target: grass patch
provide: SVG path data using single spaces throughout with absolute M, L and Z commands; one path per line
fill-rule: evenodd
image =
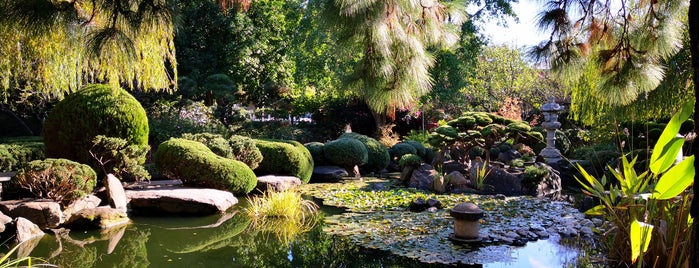
M 293 189 L 289 189 L 282 191 L 267 191 L 261 195 L 248 198 L 249 207 L 244 210 L 251 220 L 251 227 L 262 232 L 275 235 L 281 241 L 288 244 L 292 241 L 300 234 L 309 231 L 314 227 L 318 220 L 318 207 L 313 201 L 304 199 L 300 193 Z

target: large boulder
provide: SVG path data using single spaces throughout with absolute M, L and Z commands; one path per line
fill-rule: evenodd
M 108 202 L 111 207 L 116 209 L 122 212 L 127 212 L 127 201 L 125 191 L 121 182 L 121 181 L 112 174 L 108 174 L 104 184 L 107 192 Z
M 10 217 L 1 213 L 0 214 L 0 233 L 4 232 L 8 223 L 12 222 L 13 219 Z
M 129 218 L 125 212 L 111 207 L 98 207 L 96 208 L 84 209 L 72 214 L 70 218 L 65 221 L 64 226 L 72 230 L 104 229 L 125 224 L 129 222 Z
M 511 173 L 504 169 L 497 167 L 493 167 L 490 172 L 484 180 L 484 186 L 482 192 L 485 194 L 502 194 L 508 196 L 515 196 L 523 194 L 522 190 L 522 178 L 521 174 L 515 174 Z
M 181 215 L 209 215 L 225 211 L 239 202 L 230 192 L 212 189 L 182 188 L 162 188 L 160 189 L 138 190 L 126 190 L 126 196 L 130 200 L 129 204 L 133 212 L 138 213 L 168 214 Z
M 548 176 L 544 177 L 541 181 L 534 185 L 533 186 L 525 187 L 526 191 L 525 193 L 534 196 L 540 197 L 552 195 L 556 194 L 562 190 L 562 183 L 559 171 L 555 169 L 548 165 L 541 163 L 536 164 L 542 167 L 548 169 L 549 173 Z
M 12 222 L 11 226 L 2 235 L 3 239 L 7 239 L 14 236 L 16 242 L 20 243 L 31 240 L 36 238 L 41 237 L 45 234 L 38 225 L 35 224 L 31 221 L 22 217 L 18 217 Z
M 430 165 L 426 164 L 422 164 L 412 172 L 412 176 L 410 178 L 408 182 L 408 187 L 416 188 L 423 190 L 432 190 L 435 177 L 439 175 L 435 169 Z
M 313 182 L 336 182 L 340 181 L 344 177 L 349 176 L 349 173 L 343 168 L 336 166 L 315 166 L 313 172 L 311 180 Z
M 55 202 L 47 200 L 36 200 L 26 199 L 24 200 L 12 200 L 0 202 L 0 211 L 6 215 L 13 218 L 22 217 L 32 222 L 37 225 L 42 229 L 57 228 L 63 221 L 63 214 L 60 205 Z
M 290 176 L 281 176 L 268 175 L 264 176 L 257 177 L 257 185 L 256 189 L 260 191 L 260 192 L 264 192 L 268 190 L 277 191 L 277 192 L 282 191 L 298 186 L 302 184 L 300 179 L 296 177 Z
M 91 194 L 77 200 L 69 205 L 63 209 L 63 213 L 64 219 L 68 219 L 74 213 L 84 209 L 89 209 L 98 207 L 102 201 L 100 198 L 93 194 Z

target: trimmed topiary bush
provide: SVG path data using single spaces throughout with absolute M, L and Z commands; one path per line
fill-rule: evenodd
M 34 160 L 40 160 L 45 158 L 44 145 L 42 138 L 37 136 L 30 136 L 28 137 L 20 137 L 8 138 L 0 140 L 0 172 L 16 171 L 23 165 Z
M 327 159 L 330 164 L 339 166 L 351 170 L 355 165 L 360 166 L 364 164 L 368 161 L 368 153 L 366 148 L 362 142 L 355 139 L 345 138 L 342 138 L 325 143 L 324 148 L 323 152 L 325 159 Z
M 102 135 L 124 139 L 130 144 L 141 146 L 148 145 L 149 128 L 146 113 L 140 103 L 126 91 L 118 87 L 99 84 L 89 85 L 78 91 L 69 95 L 63 100 L 56 104 L 49 114 L 45 122 L 44 135 L 44 140 L 46 147 L 46 156 L 54 158 L 66 158 L 82 163 L 90 163 L 94 168 L 95 166 L 88 152 L 92 144 L 92 140 L 98 135 Z
M 389 154 L 392 160 L 393 159 L 400 159 L 403 155 L 412 154 L 417 154 L 417 151 L 414 146 L 411 146 L 411 145 L 407 143 L 402 142 L 396 144 L 389 149 Z
M 184 133 L 181 138 L 185 139 L 199 142 L 205 145 L 213 152 L 218 155 L 227 158 L 232 159 L 234 158 L 233 151 L 228 141 L 222 136 L 218 134 L 206 133 L 196 133 L 198 134 Z
M 202 143 L 190 140 L 173 138 L 159 145 L 155 158 L 156 167 L 161 174 L 171 179 L 181 179 L 185 185 L 200 187 L 209 187 L 228 191 L 239 194 L 244 194 L 253 190 L 257 182 L 257 178 L 251 169 L 245 164 L 239 161 L 222 157 L 214 153 Z
M 255 170 L 263 159 L 263 155 L 262 154 L 255 144 L 255 141 L 251 138 L 244 136 L 236 135 L 232 135 L 228 140 L 230 147 L 231 147 L 234 158 L 248 165 L 251 169 Z
M 413 140 L 406 140 L 402 142 L 408 144 L 412 146 L 416 149 L 417 155 L 421 157 L 424 157 L 426 152 L 426 148 L 421 142 Z
M 298 177 L 304 183 L 308 183 L 312 175 L 314 163 L 311 154 L 308 149 L 297 141 L 277 140 L 265 140 L 255 139 L 255 144 L 262 154 L 263 158 L 255 172 L 257 175 L 270 175 L 268 174 L 293 176 Z
M 19 187 L 27 190 L 39 198 L 46 198 L 51 199 L 65 206 L 78 199 L 92 192 L 96 184 L 96 174 L 90 166 L 65 159 L 50 159 L 32 161 L 26 164 L 24 168 L 20 169 L 16 175 L 16 182 Z
M 324 155 L 324 144 L 320 142 L 310 142 L 303 145 L 308 149 L 312 156 L 314 161 L 314 165 L 317 166 L 322 166 L 328 164 L 328 162 Z
M 366 148 L 368 153 L 368 160 L 366 164 L 361 167 L 365 168 L 370 171 L 374 171 L 379 172 L 388 166 L 390 160 L 390 156 L 387 148 L 382 144 L 376 140 L 368 136 L 356 133 L 345 133 L 339 137 L 342 138 L 351 138 L 356 139 L 362 142 Z
M 402 168 L 408 166 L 417 167 L 421 165 L 423 161 L 421 157 L 417 155 L 413 154 L 407 154 L 402 156 L 399 160 L 399 166 Z

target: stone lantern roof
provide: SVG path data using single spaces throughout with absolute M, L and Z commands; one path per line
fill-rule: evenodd
M 460 203 L 458 204 L 450 210 L 450 215 L 456 219 L 461 220 L 470 220 L 474 221 L 483 218 L 484 214 L 483 210 L 479 209 L 474 203 Z

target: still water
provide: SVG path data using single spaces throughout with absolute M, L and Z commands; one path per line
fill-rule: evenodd
M 133 217 L 131 224 L 105 232 L 95 231 L 63 233 L 48 235 L 36 241 L 36 246 L 28 245 L 20 253 L 42 258 L 48 262 L 63 267 L 242 267 L 453 267 L 444 265 L 419 263 L 412 259 L 398 256 L 382 251 L 362 248 L 353 244 L 346 238 L 328 235 L 322 231 L 322 222 L 307 233 L 299 234 L 294 241 L 289 243 L 280 242 L 274 235 L 250 228 L 250 222 L 240 212 L 214 216 L 190 218 L 156 217 Z M 575 262 L 580 250 L 559 244 L 556 236 L 550 239 L 531 242 L 526 247 L 492 246 L 479 249 L 490 254 L 507 254 L 506 261 L 464 266 L 469 267 L 575 267 Z

